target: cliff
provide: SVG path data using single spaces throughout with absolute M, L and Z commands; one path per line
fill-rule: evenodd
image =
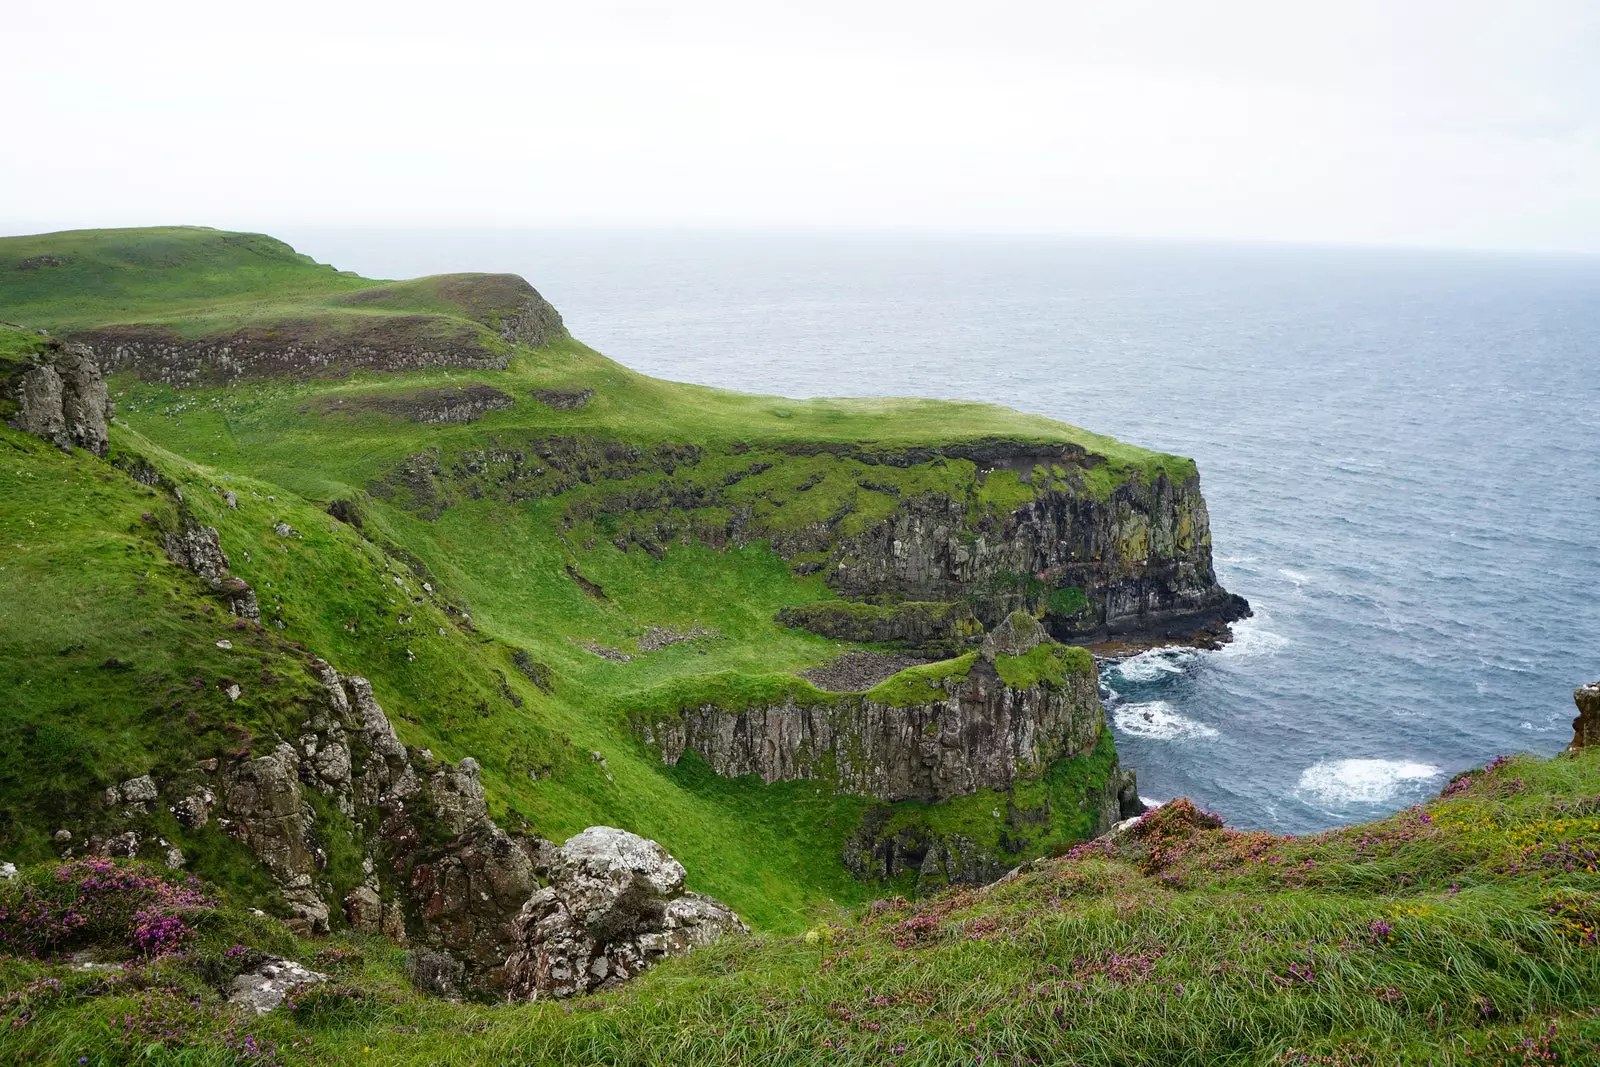
M 834 789 L 879 800 L 937 802 L 987 789 L 1006 790 L 1019 779 L 1038 777 L 1054 760 L 1094 748 L 1104 725 L 1096 672 L 1087 654 L 1031 638 L 1010 655 L 994 652 L 992 643 L 977 655 L 901 672 L 868 692 L 831 694 L 793 689 L 782 703 L 730 708 L 711 703 L 670 711 L 634 712 L 635 727 L 668 765 L 676 764 L 688 750 L 696 752 L 722 777 L 757 775 L 765 782 L 823 779 Z M 1000 672 L 1027 672 L 1038 663 L 1045 668 L 1023 686 L 1007 685 Z M 1037 627 L 1031 618 L 1020 615 L 1003 627 Z
M 0 308 L 52 333 L 5 332 L 6 383 L 35 372 L 47 388 L 3 390 L 0 540 L 11 547 L 0 570 L 0 744 L 0 857 L 15 863 L 107 852 L 178 864 L 314 937 L 374 929 L 431 954 L 424 970 L 457 987 L 495 988 L 512 953 L 524 986 L 589 987 L 553 974 L 576 965 L 628 970 L 654 957 L 655 929 L 592 943 L 565 926 L 587 906 L 558 897 L 522 913 L 551 842 L 606 824 L 661 843 L 690 875 L 652 914 L 702 891 L 764 932 L 804 930 L 819 908 L 985 880 L 1090 836 L 1133 811 L 1138 799 L 1103 721 L 1088 652 L 1052 640 L 1181 633 L 1204 640 L 1240 605 L 1216 585 L 1195 464 L 1042 418 L 987 405 L 913 400 L 781 400 L 661 381 L 627 370 L 567 336 L 556 313 L 521 278 L 469 274 L 388 283 L 335 271 L 260 235 L 163 229 L 0 239 Z

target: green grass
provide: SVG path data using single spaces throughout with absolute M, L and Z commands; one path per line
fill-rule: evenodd
M 906 706 L 946 699 L 952 688 L 964 681 L 977 657 L 977 652 L 969 652 L 959 657 L 902 670 L 867 691 L 866 696 L 869 700 L 894 706 Z
M 616 824 L 662 841 L 688 868 L 695 888 L 724 898 L 761 930 L 800 931 L 835 903 L 860 903 L 878 890 L 849 880 L 837 845 L 856 825 L 862 802 L 830 797 L 816 815 L 752 818 L 798 794 L 664 767 L 627 727 L 629 709 L 824 697 L 795 673 L 859 645 L 777 625 L 780 610 L 833 598 L 820 573 L 796 573 L 913 500 L 948 498 L 967 516 L 969 536 L 999 531 L 1013 509 L 1050 485 L 1104 496 L 1126 479 L 1193 478 L 1193 462 L 992 405 L 922 400 L 782 400 L 648 378 L 564 337 L 537 351 L 515 346 L 506 371 L 428 371 L 182 390 L 116 375 L 113 455 L 147 459 L 181 492 L 199 522 L 217 526 L 234 571 L 258 591 L 265 628 L 214 646 L 231 622 L 204 588 L 164 562 L 157 525 L 177 521 L 170 497 L 84 456 L 68 456 L 0 429 L 0 529 L 15 548 L 0 557 L 0 680 L 18 695 L 0 728 L 16 759 L 0 770 L 0 846 L 8 857 L 39 859 L 58 823 L 93 823 L 88 797 L 106 784 L 296 728 L 319 691 L 304 664 L 311 653 L 369 679 L 404 741 L 453 760 L 472 754 L 482 764 L 492 812 L 503 824 L 560 840 L 593 823 Z M 497 276 L 452 276 L 386 283 L 336 271 L 263 236 L 183 227 L 134 231 L 85 231 L 0 239 L 0 318 L 62 334 L 131 323 L 189 338 L 280 328 L 326 338 L 387 316 L 433 316 L 446 327 L 492 332 L 498 323 Z M 374 411 L 340 410 L 341 401 L 472 382 L 494 386 L 516 402 L 469 425 L 429 425 Z M 1087 470 L 1035 469 L 1029 481 L 940 451 L 990 444 L 1080 446 L 1097 459 Z M 892 705 L 933 698 L 971 664 L 969 656 L 896 675 L 869 695 Z M 223 870 L 237 856 L 196 837 L 201 872 L 257 901 L 262 888 Z M 541 388 L 594 389 L 585 407 L 559 412 L 531 396 Z M 0 358 L 22 358 L 38 347 L 37 335 L 0 327 Z M 638 642 L 656 626 L 708 634 L 647 653 Z M 326 504 L 352 500 L 364 516 L 360 531 L 329 518 Z M 555 441 L 577 459 L 564 474 L 536 457 Z M 516 668 L 517 656 L 542 665 L 543 690 Z M 238 705 L 220 695 L 224 678 L 244 685 Z M 437 466 L 438 475 L 407 477 L 420 457 Z M 726 541 L 734 515 L 746 523 L 738 543 Z
M 995 656 L 996 671 L 1007 686 L 1022 689 L 1034 688 L 1042 684 L 1057 686 L 1063 685 L 1068 674 L 1093 675 L 1094 667 L 1092 655 L 1084 648 L 1044 642 L 1020 657 L 1002 654 Z
M 1600 920 L 1600 881 L 1592 871 L 1543 858 L 1600 849 L 1600 754 L 1542 760 L 1524 757 L 1479 774 L 1457 795 L 1370 824 L 1299 838 L 1211 829 L 1176 807 L 1121 844 L 1087 847 L 988 891 L 959 890 L 919 902 L 887 901 L 855 916 L 836 915 L 804 936 L 729 940 L 658 967 L 618 991 L 569 1003 L 458 1005 L 413 993 L 403 979 L 404 951 L 373 940 L 297 943 L 273 924 L 228 908 L 202 918 L 188 957 L 138 966 L 118 981 L 28 959 L 0 960 L 0 1010 L 21 1021 L 0 1032 L 9 1063 L 235 1064 L 244 1036 L 276 1043 L 280 1063 L 725 1065 L 826 1063 L 918 1067 L 986 1063 L 1341 1065 L 1589 1064 L 1600 1058 L 1600 955 L 1592 934 Z M 333 988 L 260 1019 L 229 1026 L 215 984 L 231 973 L 226 947 L 257 944 L 334 974 Z M 123 1036 L 122 1019 L 181 1021 L 184 1030 L 159 1042 Z

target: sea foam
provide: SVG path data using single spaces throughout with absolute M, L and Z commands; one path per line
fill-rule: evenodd
M 1318 762 L 1304 771 L 1299 780 L 1298 791 L 1326 804 L 1381 803 L 1392 799 L 1409 785 L 1440 776 L 1443 772 L 1438 766 L 1414 761 L 1353 758 Z
M 1211 739 L 1219 736 L 1219 731 L 1208 725 L 1183 717 L 1166 700 L 1120 705 L 1113 710 L 1113 721 L 1116 728 L 1127 734 L 1155 740 L 1176 740 L 1186 738 L 1198 738 Z
M 1120 661 L 1111 669 L 1124 680 L 1135 683 L 1154 682 L 1167 675 L 1183 673 L 1186 665 L 1194 660 L 1197 655 L 1193 649 L 1171 647 L 1152 649 Z

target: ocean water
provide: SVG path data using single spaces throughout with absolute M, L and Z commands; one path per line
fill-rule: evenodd
M 1273 247 L 1208 247 L 1032 239 L 879 236 L 317 229 L 281 233 L 303 251 L 344 268 L 387 278 L 453 270 L 511 270 L 525 275 L 560 309 L 576 335 L 625 364 L 663 377 L 786 395 L 913 395 L 991 400 L 1197 459 L 1210 510 L 1218 577 L 1257 609 L 1222 651 L 1156 650 L 1102 670 L 1102 689 L 1121 753 L 1149 799 L 1186 795 L 1238 826 L 1300 832 L 1373 816 L 1434 794 L 1452 773 L 1508 751 L 1556 752 L 1569 741 L 1573 686 L 1600 678 L 1600 259 Z

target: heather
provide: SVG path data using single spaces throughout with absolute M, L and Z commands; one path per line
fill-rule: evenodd
M 1376 822 L 1300 837 L 1234 830 L 1184 800 L 1154 810 L 1128 830 L 1033 863 L 991 888 L 961 888 L 923 899 L 887 898 L 797 936 L 727 940 L 661 966 L 620 990 L 570 1003 L 452 1003 L 409 988 L 406 949 L 353 937 L 296 942 L 274 923 L 220 905 L 176 953 L 141 954 L 116 922 L 103 927 L 115 970 L 76 972 L 67 961 L 14 953 L 0 964 L 6 1062 L 169 1063 L 870 1064 L 874 1065 L 1015 1064 L 1588 1064 L 1600 1060 L 1600 883 L 1590 859 L 1600 844 L 1600 756 L 1583 752 L 1546 760 L 1517 755 L 1456 779 L 1439 798 Z M 234 1014 L 221 996 L 228 979 L 264 959 L 266 949 L 330 976 L 259 1020 Z M 1 891 L 8 905 L 56 877 L 47 865 Z

